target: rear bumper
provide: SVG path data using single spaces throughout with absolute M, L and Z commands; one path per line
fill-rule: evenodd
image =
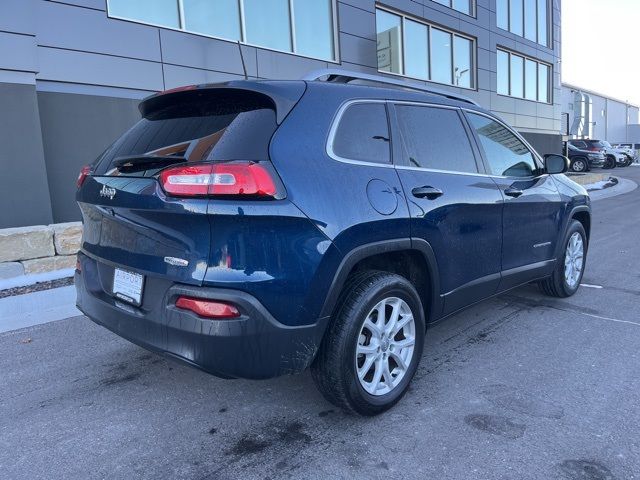
M 315 356 L 327 321 L 299 327 L 290 327 L 277 322 L 255 298 L 241 291 L 190 286 L 177 284 L 171 286 L 161 295 L 153 299 L 147 298 L 142 307 L 138 308 L 123 303 L 97 288 L 92 277 L 95 271 L 85 257 L 83 264 L 83 273 L 76 272 L 77 307 L 94 322 L 105 327 L 120 336 L 144 348 L 173 358 L 219 377 L 259 379 L 300 372 L 309 366 Z M 206 320 L 188 311 L 176 308 L 175 300 L 180 295 L 215 299 L 235 303 L 242 314 L 240 318 L 231 320 Z M 154 307 L 144 307 L 150 304 Z

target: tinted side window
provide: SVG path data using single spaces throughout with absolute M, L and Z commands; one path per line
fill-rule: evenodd
M 479 138 L 485 153 L 492 174 L 503 176 L 525 177 L 532 176 L 537 168 L 533 155 L 525 145 L 511 132 L 501 124 L 486 117 L 475 114 L 469 114 L 469 119 Z
M 587 146 L 585 142 L 577 141 L 572 142 L 572 143 L 576 148 L 580 149 L 584 149 L 583 150 L 587 148 Z
M 456 110 L 429 107 L 404 105 L 397 105 L 396 110 L 402 138 L 405 151 L 411 166 L 434 169 L 460 172 L 477 173 L 478 171 L 473 151 L 466 132 Z
M 333 140 L 332 150 L 337 156 L 347 159 L 379 163 L 390 163 L 390 137 L 385 104 L 379 103 L 364 103 L 349 106 L 342 116 Z

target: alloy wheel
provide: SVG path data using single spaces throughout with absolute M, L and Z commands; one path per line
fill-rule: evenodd
M 402 299 L 395 297 L 390 297 L 382 300 L 374 306 L 365 319 L 361 328 L 357 341 L 355 360 L 358 379 L 361 385 L 367 393 L 376 396 L 387 394 L 399 385 L 408 370 L 413 358 L 416 339 L 416 325 L 413 314 L 408 304 Z
M 565 280 L 568 286 L 573 289 L 576 288 L 581 275 L 584 263 L 584 245 L 582 237 L 579 232 L 574 232 L 568 241 L 565 256 Z

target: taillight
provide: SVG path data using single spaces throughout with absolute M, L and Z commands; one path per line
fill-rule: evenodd
M 262 196 L 276 196 L 276 186 L 271 174 L 266 168 L 257 163 L 249 162 L 237 162 L 235 163 L 226 163 L 191 165 L 184 165 L 163 170 L 160 175 L 160 182 L 166 193 L 176 196 L 239 195 Z
M 91 172 L 91 168 L 88 165 L 83 167 L 82 168 L 79 173 L 76 184 L 77 184 L 77 188 L 80 188 L 84 182 L 86 178 Z
M 212 300 L 202 299 L 187 297 L 179 297 L 176 303 L 176 307 L 191 311 L 202 317 L 214 319 L 228 319 L 240 317 L 240 313 L 236 307 L 228 303 Z

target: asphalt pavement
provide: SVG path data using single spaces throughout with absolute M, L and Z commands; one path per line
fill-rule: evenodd
M 0 479 L 186 478 L 201 479 L 299 478 L 542 479 L 596 480 L 640 478 L 640 194 L 639 190 L 593 203 L 593 233 L 583 288 L 573 297 L 562 301 L 543 296 L 531 285 L 472 307 L 429 330 L 420 368 L 407 395 L 392 411 L 375 418 L 349 417 L 326 402 L 317 392 L 308 373 L 265 381 L 221 380 L 150 353 L 131 344 L 81 316 L 0 334 Z M 614 173 L 640 183 L 640 167 L 631 167 Z

